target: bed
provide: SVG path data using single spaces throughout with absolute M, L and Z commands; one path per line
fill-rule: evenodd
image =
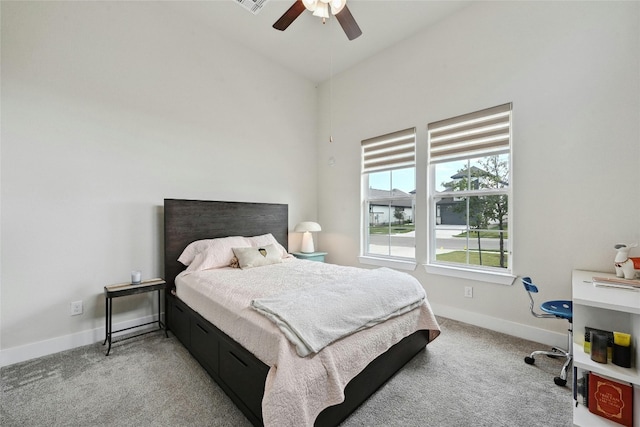
M 304 363 L 316 363 L 327 354 L 339 354 L 340 346 L 369 334 L 381 333 L 378 329 L 392 326 L 382 325 L 367 329 L 330 345 L 311 357 L 306 358 L 287 356 L 283 358 L 283 343 L 273 346 L 279 349 L 269 354 L 252 344 L 227 321 L 217 320 L 216 313 L 224 308 L 209 309 L 200 303 L 200 298 L 186 293 L 185 266 L 177 261 L 187 246 L 194 241 L 231 236 L 258 236 L 269 234 L 286 250 L 288 239 L 288 206 L 281 204 L 164 199 L 165 233 L 165 279 L 168 283 L 166 299 L 166 310 L 168 327 L 221 387 L 253 425 L 299 425 L 336 426 L 343 420 L 440 333 L 437 324 L 433 323 L 400 337 L 388 338 L 390 344 L 379 344 L 385 348 L 369 358 L 370 362 L 353 372 L 357 366 L 348 366 L 351 372 L 343 381 L 346 385 L 339 391 L 340 399 L 327 407 L 317 410 L 302 408 L 288 420 L 277 419 L 281 408 L 274 406 L 274 390 L 278 389 L 275 371 L 282 377 L 289 372 L 299 372 Z M 285 264 L 258 268 L 292 268 L 300 270 L 306 262 L 310 268 L 320 268 L 318 262 L 296 260 Z M 263 326 L 264 330 L 275 336 L 276 326 Z M 397 323 L 415 321 L 398 315 Z M 260 315 L 254 312 L 253 319 L 257 324 Z M 251 330 L 242 323 L 242 331 Z M 419 316 L 412 310 L 408 315 Z M 338 377 L 343 373 L 337 369 Z M 397 321 L 393 319 L 385 324 Z

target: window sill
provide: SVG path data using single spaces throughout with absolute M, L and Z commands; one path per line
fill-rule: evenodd
M 427 273 L 442 275 L 447 276 L 492 283 L 511 286 L 516 278 L 517 277 L 511 274 L 487 271 L 473 270 L 450 266 L 423 264 Z
M 415 261 L 411 260 L 404 260 L 388 258 L 383 258 L 368 256 L 359 256 L 358 258 L 360 263 L 369 265 L 373 265 L 392 268 L 400 270 L 414 271 L 417 265 Z

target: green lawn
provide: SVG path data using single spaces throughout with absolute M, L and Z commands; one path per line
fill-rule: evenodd
M 469 265 L 480 265 L 495 267 L 500 267 L 500 256 L 498 252 L 482 251 L 482 264 L 480 264 L 479 254 L 476 250 L 470 253 Z M 452 262 L 466 264 L 466 251 L 456 251 L 437 255 L 435 256 L 438 261 Z
M 390 230 L 388 225 L 376 226 L 369 226 L 369 234 L 394 234 L 405 233 L 410 232 L 415 230 L 415 226 L 412 222 L 408 224 L 400 225 L 391 225 Z
M 500 232 L 496 231 L 486 230 L 479 231 L 481 239 L 482 238 L 499 238 L 500 236 Z M 478 232 L 474 231 L 470 231 L 470 238 L 473 239 L 477 239 L 477 234 Z M 463 232 L 452 237 L 457 237 L 464 238 L 467 236 L 467 232 Z M 508 239 L 508 233 L 509 232 L 505 231 L 502 233 L 505 239 Z

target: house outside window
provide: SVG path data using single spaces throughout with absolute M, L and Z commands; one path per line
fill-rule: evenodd
M 442 267 L 457 275 L 455 271 L 477 272 L 511 276 L 511 251 L 512 243 L 509 234 L 512 217 L 510 209 L 511 193 L 511 117 L 512 107 L 511 103 L 438 122 L 428 124 L 429 152 L 429 192 L 428 197 L 430 213 L 428 227 L 429 245 L 427 271 L 431 267 Z
M 415 127 L 362 141 L 362 257 L 392 260 L 409 260 L 415 263 Z

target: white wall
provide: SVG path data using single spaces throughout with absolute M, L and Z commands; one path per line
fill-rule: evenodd
M 162 199 L 168 197 L 290 203 L 290 225 L 317 216 L 324 230 L 316 235 L 318 249 L 329 251 L 328 261 L 358 266 L 360 218 L 360 140 L 415 125 L 418 130 L 418 161 L 426 164 L 426 123 L 510 101 L 514 103 L 514 273 L 530 275 L 542 284 L 545 298 L 569 297 L 572 268 L 611 269 L 614 243 L 640 241 L 639 213 L 640 127 L 639 2 L 478 2 L 450 18 L 334 78 L 331 100 L 328 83 L 322 86 L 320 132 L 316 135 L 316 92 L 312 84 L 217 36 L 199 23 L 180 20 L 158 2 L 1 2 L 2 60 L 0 284 L 0 365 L 102 339 L 104 316 L 102 286 L 127 280 L 131 268 L 140 268 L 146 278 L 162 275 Z M 536 330 L 563 333 L 565 324 L 535 319 L 528 314 L 526 296 L 520 286 L 500 286 L 429 275 L 420 266 L 416 271 L 438 313 L 525 336 Z M 146 297 L 118 300 L 116 322 L 152 314 Z M 426 231 L 417 231 L 418 260 L 426 259 Z M 84 300 L 85 314 L 69 317 L 69 301 Z M 426 223 L 426 200 L 418 198 L 417 223 Z M 426 191 L 426 173 L 418 173 L 417 192 Z M 474 299 L 462 298 L 465 285 L 474 285 Z M 317 152 L 317 165 L 307 163 L 309 152 Z
M 213 30 L 178 17 L 160 2 L 2 2 L 1 232 L 0 321 L 0 363 L 4 364 L 104 338 L 104 285 L 127 281 L 131 269 L 141 269 L 145 278 L 163 276 L 162 199 L 181 198 L 288 203 L 290 227 L 304 219 L 315 219 L 317 199 L 315 165 L 307 161 L 315 151 L 317 89 L 309 82 L 228 41 L 216 37 Z M 153 314 L 148 297 L 118 299 L 114 305 L 116 323 Z M 70 317 L 69 303 L 78 299 L 84 302 L 84 315 Z
M 513 101 L 514 230 L 509 230 L 514 242 L 514 273 L 531 276 L 542 286 L 541 299 L 571 298 L 570 273 L 575 268 L 613 271 L 614 243 L 640 241 L 640 64 L 639 2 L 477 2 L 434 27 L 405 41 L 334 78 L 331 98 L 328 82 L 322 88 L 320 109 L 325 114 L 318 139 L 319 219 L 324 231 L 318 235 L 318 247 L 328 252 L 327 261 L 358 266 L 360 227 L 360 140 L 414 126 L 418 127 L 418 165 L 426 165 L 426 123 Z M 519 281 L 513 286 L 494 285 L 427 274 L 420 265 L 414 273 L 422 282 L 437 313 L 531 338 L 561 340 L 567 325 L 563 322 L 535 319 L 528 312 L 528 299 Z M 426 199 L 417 197 L 417 260 L 426 261 L 426 229 L 418 226 L 426 223 Z M 419 168 L 417 184 L 418 195 L 426 193 L 426 172 Z M 474 298 L 463 298 L 463 287 L 474 286 Z M 328 133 L 333 134 L 334 143 L 326 143 Z M 329 111 L 333 119 L 330 131 Z

